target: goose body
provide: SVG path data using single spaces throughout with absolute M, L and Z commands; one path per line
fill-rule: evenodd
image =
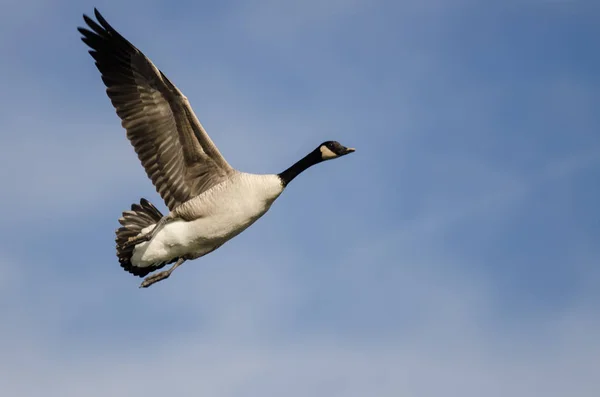
M 156 265 L 186 254 L 194 259 L 209 253 L 246 229 L 268 211 L 274 201 L 283 191 L 283 185 L 277 175 L 259 175 L 244 173 L 236 173 L 231 178 L 176 208 L 174 212 L 178 215 L 178 219 L 166 224 L 154 237 L 151 241 L 141 243 L 135 246 L 131 260 L 133 266 L 144 267 Z M 151 231 L 154 223 L 141 231 L 142 234 Z
M 105 85 L 107 94 L 148 176 L 170 211 L 165 216 L 145 198 L 132 205 L 119 220 L 121 226 L 116 232 L 117 258 L 125 270 L 137 276 L 144 277 L 168 264 L 174 263 L 170 269 L 147 277 L 140 287 L 147 287 L 169 276 L 182 263 L 208 254 L 242 232 L 267 212 L 289 183 L 304 170 L 318 163 L 343 156 L 354 151 L 334 141 L 326 141 L 281 173 L 261 175 L 246 173 L 233 169 L 223 157 L 197 118 L 187 98 L 144 54 L 116 31 L 95 8 L 96 22 L 87 16 L 83 16 L 88 28 L 78 28 L 83 42 L 87 44 Z

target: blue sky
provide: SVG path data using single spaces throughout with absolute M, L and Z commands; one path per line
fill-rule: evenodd
M 0 16 L 0 38 L 2 89 L 0 117 L 0 177 L 4 183 L 2 232 L 0 242 L 0 375 L 3 394 L 14 396 L 308 396 L 600 396 L 600 270 L 600 187 L 600 54 L 598 47 L 600 8 L 596 2 L 523 0 L 502 2 L 345 0 L 181 2 L 148 1 L 7 1 Z M 217 146 L 234 167 L 253 173 L 279 172 L 325 140 L 335 139 L 358 150 L 352 156 L 313 167 L 294 181 L 264 218 L 218 251 L 178 269 L 170 279 L 145 290 L 137 289 L 140 280 L 122 271 L 114 254 L 114 232 L 120 212 L 143 196 L 165 209 L 128 143 L 76 27 L 96 7 L 124 35 L 149 56 L 186 95 Z

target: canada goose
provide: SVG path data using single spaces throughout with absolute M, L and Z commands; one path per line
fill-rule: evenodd
M 82 41 L 90 47 L 91 54 L 106 86 L 106 91 L 148 176 L 170 211 L 165 217 L 146 198 L 132 205 L 130 211 L 125 211 L 118 222 L 123 226 L 116 230 L 116 250 L 121 267 L 136 276 L 144 277 L 168 264 L 175 263 L 170 269 L 145 278 L 139 287 L 147 287 L 170 276 L 175 269 L 187 260 L 196 259 L 215 250 L 247 228 L 268 211 L 274 201 L 297 175 L 315 164 L 354 152 L 354 148 L 348 148 L 335 141 L 325 142 L 280 174 L 259 175 L 240 172 L 230 166 L 213 143 L 194 113 L 187 98 L 146 56 L 110 26 L 95 8 L 96 22 L 84 14 L 83 19 L 91 30 L 79 27 Z

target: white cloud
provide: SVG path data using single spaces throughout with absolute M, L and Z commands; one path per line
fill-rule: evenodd
M 399 322 L 394 326 L 371 328 L 366 335 L 360 326 L 323 329 L 319 323 L 283 332 L 281 321 L 295 317 L 295 311 L 310 289 L 307 284 L 297 285 L 288 272 L 301 264 L 279 265 L 265 256 L 266 264 L 234 262 L 244 257 L 224 256 L 233 263 L 215 268 L 205 263 L 202 272 L 185 269 L 154 291 L 133 289 L 119 293 L 115 284 L 102 279 L 82 284 L 85 280 L 67 279 L 35 290 L 45 299 L 35 303 L 29 300 L 7 307 L 11 322 L 0 327 L 0 344 L 4 353 L 0 359 L 4 391 L 11 395 L 86 396 L 157 396 L 166 394 L 240 396 L 261 395 L 436 396 L 446 393 L 474 396 L 576 395 L 593 397 L 600 391 L 594 372 L 600 363 L 600 351 L 595 341 L 600 324 L 587 295 L 545 319 L 533 319 L 511 329 L 491 319 L 494 308 L 484 284 L 466 276 L 451 276 L 451 262 L 413 263 L 377 274 L 385 268 L 366 264 L 364 257 L 377 250 L 379 260 L 395 256 L 391 246 L 365 248 L 351 260 L 345 259 L 335 266 L 340 273 L 344 264 L 348 270 L 336 283 L 381 283 L 380 288 L 364 290 L 360 297 L 366 304 L 354 314 L 357 321 L 366 321 L 360 310 L 383 310 Z M 86 324 L 73 323 L 74 318 L 81 322 L 109 321 L 99 334 L 76 332 Z M 111 307 L 137 317 L 133 324 L 120 314 L 110 316 Z M 161 330 L 147 329 L 143 325 L 168 321 Z M 177 325 L 183 317 L 191 317 L 191 326 Z M 387 302 L 374 295 L 388 291 Z M 136 304 L 145 304 L 146 308 L 134 314 Z M 346 303 L 356 307 L 356 297 Z M 351 320 L 353 312 L 342 314 Z M 130 329 L 137 322 L 139 329 Z

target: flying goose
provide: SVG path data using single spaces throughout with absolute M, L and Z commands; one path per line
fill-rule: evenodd
M 348 148 L 335 141 L 324 142 L 303 158 L 281 173 L 263 175 L 246 173 L 233 169 L 223 157 L 202 126 L 184 95 L 145 55 L 121 35 L 94 9 L 97 22 L 84 14 L 83 18 L 89 28 L 77 28 L 82 35 L 81 40 L 91 48 L 90 53 L 106 87 L 106 91 L 132 145 L 148 176 L 170 212 L 165 216 L 144 197 L 119 217 L 120 228 L 116 230 L 116 250 L 121 267 L 133 275 L 145 278 L 140 286 L 145 288 L 170 276 L 173 271 L 187 260 L 192 260 L 212 252 L 243 231 L 267 212 L 289 183 L 302 172 L 315 164 L 354 152 L 354 148 Z M 152 272 L 173 263 L 170 269 L 148 276 Z

